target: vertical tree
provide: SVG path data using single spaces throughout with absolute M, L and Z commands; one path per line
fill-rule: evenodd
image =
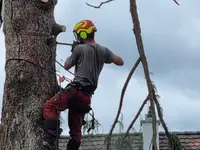
M 5 68 L 6 76 L 4 88 L 3 103 L 0 136 L 0 146 L 1 150 L 36 150 L 41 148 L 41 143 L 43 135 L 42 125 L 40 123 L 42 120 L 42 106 L 45 100 L 53 96 L 58 89 L 56 75 L 52 73 L 55 72 L 56 44 L 56 38 L 58 34 L 65 31 L 65 26 L 56 24 L 54 17 L 54 8 L 58 0 L 5 0 L 4 26 L 3 29 L 5 35 L 6 51 L 6 61 Z M 41 68 L 46 68 L 46 70 Z

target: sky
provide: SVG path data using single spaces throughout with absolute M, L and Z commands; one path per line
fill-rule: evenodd
M 199 131 L 200 118 L 199 120 L 200 95 L 199 91 L 200 85 L 200 71 L 198 66 L 200 63 L 198 47 L 200 47 L 200 30 L 199 26 L 200 22 L 200 8 L 199 10 L 200 0 L 179 0 L 180 6 L 176 5 L 172 0 L 167 0 L 163 1 L 157 0 L 152 1 L 140 0 L 137 4 L 144 46 L 150 72 L 152 72 L 151 78 L 154 82 L 161 97 L 159 101 L 163 109 L 164 119 L 170 131 Z M 89 19 L 93 21 L 97 28 L 96 41 L 100 44 L 109 48 L 116 54 L 121 56 L 124 60 L 124 67 L 119 67 L 112 64 L 105 66 L 100 76 L 98 88 L 92 98 L 92 106 L 95 112 L 95 116 L 101 125 L 98 133 L 108 133 L 116 115 L 119 103 L 122 88 L 128 74 L 138 57 L 138 52 L 134 35 L 132 31 L 133 27 L 128 0 L 116 0 L 101 7 L 101 9 L 96 9 L 88 7 L 85 2 L 92 4 L 97 5 L 102 1 L 98 0 L 59 0 L 55 10 L 55 16 L 57 23 L 66 25 L 67 30 L 59 35 L 57 41 L 62 42 L 72 42 L 74 39 L 72 29 L 77 22 L 83 19 Z M 123 116 L 124 132 L 136 114 L 147 94 L 147 87 L 141 63 L 132 77 L 125 95 L 122 111 Z M 5 53 L 4 36 L 1 28 L 0 33 L 0 43 L 1 47 L 0 64 L 0 92 L 1 101 L 2 98 L 5 75 L 4 67 L 5 63 Z M 70 47 L 59 45 L 57 48 L 57 60 L 62 62 L 61 59 L 65 60 L 71 54 Z M 64 130 L 63 135 L 68 135 L 67 116 L 67 110 L 61 114 L 63 121 L 62 127 Z M 136 131 L 141 130 L 140 120 L 144 119 L 144 116 L 147 111 L 147 104 L 134 126 Z M 62 69 L 58 68 L 61 72 L 60 74 L 68 77 L 72 79 L 71 75 Z M 115 132 L 118 132 L 118 126 L 116 126 Z M 66 81 L 63 85 L 64 87 L 67 83 Z

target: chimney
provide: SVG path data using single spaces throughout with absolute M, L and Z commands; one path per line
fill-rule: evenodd
M 152 123 L 152 114 L 150 108 L 150 106 L 147 114 L 145 114 L 145 120 L 142 120 L 141 123 L 142 128 L 143 144 L 143 150 L 154 150 L 152 148 L 152 138 L 153 134 Z M 157 146 L 158 150 L 160 150 L 159 147 L 159 128 L 158 128 L 160 124 L 160 122 L 158 119 L 156 122 L 157 137 L 156 138 L 157 142 Z M 148 148 L 150 147 L 150 149 Z M 151 145 L 151 148 L 150 146 Z

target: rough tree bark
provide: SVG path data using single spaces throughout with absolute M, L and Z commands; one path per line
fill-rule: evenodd
M 50 71 L 55 72 L 56 44 L 56 38 L 59 33 L 65 31 L 65 26 L 57 25 L 54 18 L 54 8 L 58 0 L 5 0 L 5 8 L 4 25 L 3 30 L 5 35 L 6 51 L 6 65 L 5 63 L 6 78 L 4 87 L 3 104 L 1 123 L 0 139 L 0 150 L 37 150 L 41 149 L 41 143 L 43 136 L 42 124 L 41 123 L 43 119 L 42 114 L 42 106 L 45 100 L 53 96 L 58 89 L 58 83 L 57 85 L 56 75 L 49 72 L 39 67 L 40 66 L 44 67 Z M 30 60 L 28 62 L 24 60 Z

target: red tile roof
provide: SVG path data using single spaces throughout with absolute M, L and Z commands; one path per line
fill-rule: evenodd
M 96 135 L 91 135 L 89 136 L 87 135 L 83 137 L 83 141 L 81 145 L 80 150 L 106 150 L 106 145 L 104 144 L 105 138 L 108 135 L 104 134 L 100 134 Z M 200 131 L 198 132 L 172 132 L 177 135 L 180 140 L 181 143 L 185 146 L 187 150 L 200 150 Z M 130 136 L 132 139 L 132 145 L 134 150 L 140 150 L 140 147 L 142 147 L 142 134 L 140 133 L 132 133 L 134 134 L 130 134 Z M 161 132 L 159 134 L 159 138 L 160 150 L 170 150 L 170 148 L 168 146 L 168 141 L 166 136 L 165 133 Z M 66 150 L 67 140 L 68 142 L 69 137 L 67 136 L 61 136 L 59 142 L 59 144 L 60 150 Z M 123 134 L 113 134 L 113 138 L 118 138 L 118 137 Z

